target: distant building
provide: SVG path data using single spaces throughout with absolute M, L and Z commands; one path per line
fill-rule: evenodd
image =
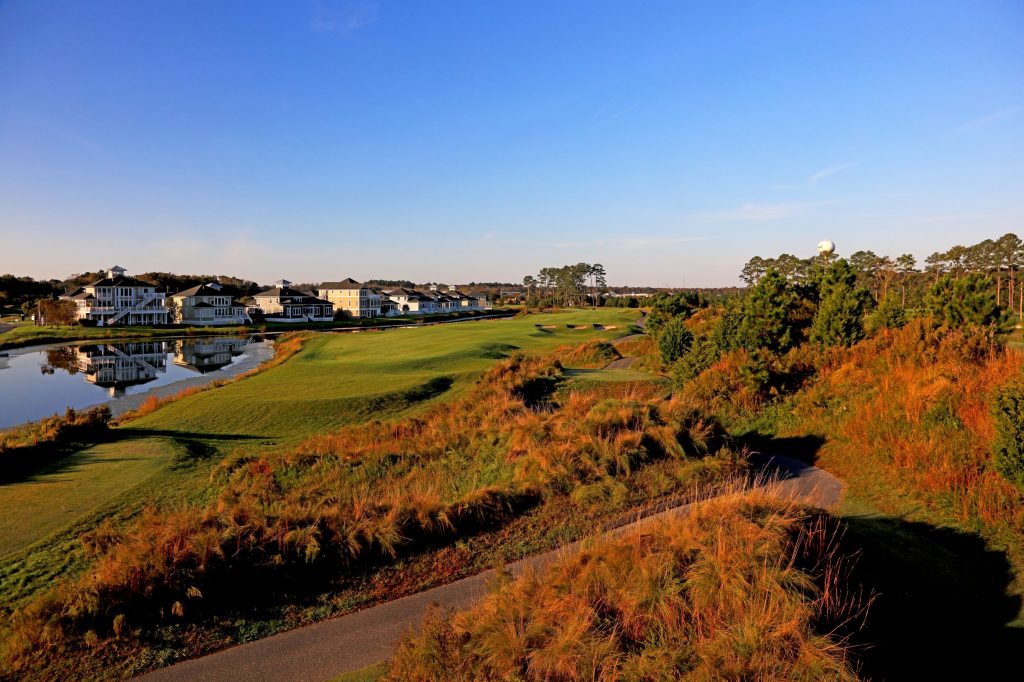
M 465 294 L 469 300 L 468 305 L 470 309 L 477 310 L 483 310 L 490 309 L 491 306 L 487 298 L 487 294 L 484 292 L 472 291 Z
M 374 289 L 349 278 L 336 282 L 324 282 L 319 285 L 317 292 L 320 297 L 333 303 L 336 310 L 346 311 L 351 317 L 381 317 L 381 295 Z
M 267 321 L 276 322 L 332 321 L 334 305 L 330 301 L 321 299 L 311 293 L 292 289 L 289 280 L 279 280 L 274 287 L 254 294 L 254 309 L 262 313 Z
M 60 298 L 75 302 L 77 319 L 94 322 L 99 326 L 130 325 L 155 325 L 168 323 L 169 314 L 165 306 L 166 293 L 157 291 L 155 285 L 126 276 L 126 269 L 114 265 L 109 269 L 106 277 L 69 293 Z
M 380 295 L 381 304 L 380 302 L 381 316 L 384 317 L 394 317 L 402 315 L 402 311 L 399 303 L 389 297 L 380 290 L 375 290 L 379 297 Z
M 434 301 L 417 291 L 403 288 L 394 288 L 383 292 L 389 299 L 395 303 L 400 314 L 426 314 L 434 312 Z
M 216 283 L 209 283 L 196 286 L 171 296 L 173 318 L 176 323 L 199 326 L 238 324 L 242 324 L 252 321 L 246 311 L 246 306 L 235 298 L 231 291 Z

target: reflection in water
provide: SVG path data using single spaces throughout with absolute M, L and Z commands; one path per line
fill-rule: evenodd
M 229 377 L 256 366 L 273 355 L 273 349 L 262 336 L 249 337 L 205 337 L 176 340 L 164 339 L 149 339 L 120 343 L 96 342 L 39 349 L 28 349 L 0 355 L 0 429 L 63 412 L 68 407 L 83 409 L 99 404 L 110 404 L 115 414 L 136 407 L 150 394 L 171 395 L 167 390 L 180 382 L 188 382 L 188 386 L 200 386 L 222 377 Z
M 59 369 L 70 375 L 82 373 L 87 382 L 106 389 L 111 399 L 125 395 L 127 388 L 151 382 L 167 371 L 169 356 L 173 355 L 173 364 L 203 375 L 221 369 L 243 353 L 246 345 L 259 341 L 255 338 L 205 338 L 193 340 L 157 341 L 69 346 L 46 351 L 46 362 L 39 367 L 43 374 L 53 374 Z
M 175 364 L 203 374 L 221 369 L 231 363 L 234 357 L 241 355 L 246 347 L 251 341 L 247 338 L 212 338 L 195 340 L 181 340 L 176 342 L 174 360 Z
M 147 383 L 157 378 L 158 374 L 166 371 L 167 361 L 167 352 L 164 341 L 109 344 L 81 346 L 77 348 L 78 370 L 85 374 L 85 379 L 92 384 L 106 388 L 110 398 L 123 396 L 127 387 Z

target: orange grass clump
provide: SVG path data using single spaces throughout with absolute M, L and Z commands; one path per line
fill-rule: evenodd
M 389 665 L 386 680 L 666 680 L 670 679 L 857 680 L 842 639 L 828 631 L 863 614 L 863 605 L 842 596 L 843 561 L 837 556 L 833 522 L 763 489 L 737 491 L 693 506 L 688 514 L 623 537 L 590 542 L 538 572 L 498 580 L 482 603 L 460 614 L 430 613 L 420 634 L 407 634 Z
M 996 343 L 987 330 L 937 328 L 925 320 L 916 320 L 899 330 L 886 330 L 846 351 L 835 351 L 820 370 L 820 377 L 794 400 L 797 424 L 787 435 L 814 433 L 830 436 L 820 452 L 821 462 L 841 476 L 862 482 L 883 481 L 889 486 L 910 490 L 961 521 L 977 520 L 987 524 L 1007 524 L 1019 531 L 1024 530 L 1024 510 L 1019 492 L 991 467 L 991 445 L 995 434 L 990 405 L 995 390 L 1020 375 L 1024 361 L 1020 353 Z

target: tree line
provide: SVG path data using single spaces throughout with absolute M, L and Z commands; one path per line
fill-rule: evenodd
M 857 251 L 845 259 L 854 273 L 857 285 L 868 290 L 877 304 L 891 294 L 898 295 L 900 307 L 920 308 L 931 286 L 947 274 L 955 279 L 968 274 L 982 275 L 989 278 L 996 304 L 1024 316 L 1024 288 L 1021 284 L 1021 270 L 1024 263 L 1024 243 L 1016 234 L 1008 233 L 996 239 L 986 239 L 972 245 L 956 245 L 947 250 L 929 255 L 920 267 L 916 258 L 910 253 L 894 257 L 877 254 L 870 250 Z M 824 264 L 822 257 L 801 258 L 786 253 L 774 258 L 753 257 L 742 268 L 740 277 L 749 286 L 754 286 L 770 271 L 774 270 L 790 282 L 799 283 L 814 277 Z
M 530 305 L 549 305 L 570 307 L 591 304 L 598 305 L 598 295 L 607 288 L 607 273 L 601 264 L 590 264 L 581 262 L 574 265 L 541 268 L 536 276 L 528 275 L 523 278 L 523 285 L 527 291 L 527 300 Z

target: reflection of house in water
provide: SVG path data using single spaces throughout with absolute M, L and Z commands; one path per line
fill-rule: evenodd
M 79 371 L 86 375 L 86 381 L 108 389 L 109 397 L 118 397 L 124 395 L 126 387 L 145 383 L 156 379 L 158 374 L 166 371 L 167 363 L 167 355 L 166 344 L 162 341 L 116 344 L 88 345 L 76 347 Z
M 174 361 L 175 364 L 203 374 L 218 370 L 226 366 L 232 362 L 232 358 L 241 354 L 250 342 L 249 338 L 211 338 L 207 339 L 181 340 L 176 342 Z

